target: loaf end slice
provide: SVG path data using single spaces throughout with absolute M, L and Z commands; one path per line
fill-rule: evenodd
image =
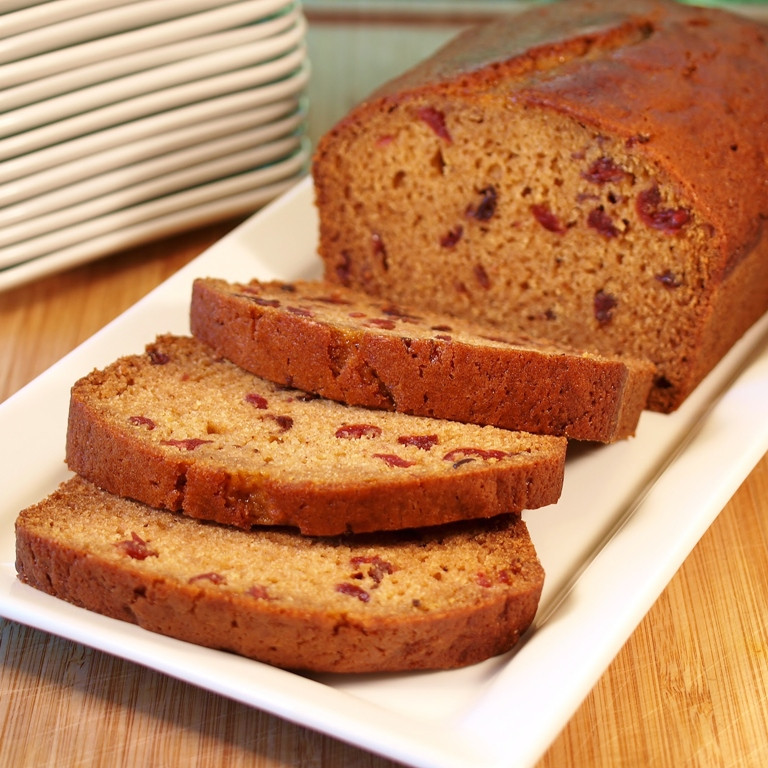
M 523 521 L 513 516 L 405 533 L 317 539 L 266 527 L 252 532 L 198 521 L 113 496 L 76 476 L 43 501 L 21 512 L 16 523 L 16 567 L 20 581 L 81 607 L 176 638 L 204 646 L 230 651 L 281 667 L 320 672 L 375 672 L 462 667 L 510 650 L 529 626 L 537 611 L 544 575 Z
M 194 337 L 163 336 L 147 348 L 146 354 L 127 356 L 80 379 L 71 390 L 66 456 L 69 467 L 107 491 L 151 505 L 246 528 L 256 525 L 289 525 L 313 535 L 401 529 L 521 511 L 555 503 L 562 491 L 566 438 L 542 436 L 369 409 L 355 408 L 261 379 L 243 370 Z

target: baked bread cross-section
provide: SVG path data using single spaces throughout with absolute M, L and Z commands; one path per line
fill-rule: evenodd
M 267 381 L 248 373 L 193 337 L 161 336 L 143 354 L 124 357 L 76 382 L 71 391 L 66 457 L 69 468 L 112 493 L 196 517 L 247 528 L 257 525 L 294 526 L 305 534 L 323 535 L 429 526 L 463 519 L 482 518 L 549 505 L 560 497 L 564 472 L 566 439 L 348 406 Z
M 281 667 L 322 672 L 377 672 L 461 667 L 510 650 L 530 624 L 538 606 L 544 574 L 523 521 L 512 515 L 415 531 L 315 538 L 279 529 L 264 528 L 248 531 L 195 520 L 108 494 L 76 476 L 44 500 L 20 513 L 16 525 L 16 566 L 20 581 L 81 607 L 167 635 L 204 646 L 231 651 Z

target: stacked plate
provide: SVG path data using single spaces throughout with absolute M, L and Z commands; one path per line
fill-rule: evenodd
M 3 86 L 0 119 L 0 289 L 163 235 L 250 212 L 285 190 L 307 171 L 308 149 L 304 131 L 308 69 L 305 44 L 306 27 L 298 0 L 47 0 L 5 0 L 0 15 L 0 80 Z

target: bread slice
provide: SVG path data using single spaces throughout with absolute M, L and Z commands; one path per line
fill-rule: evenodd
M 282 667 L 326 672 L 369 672 L 460 667 L 508 651 L 531 623 L 539 602 L 544 575 L 523 521 L 513 516 L 409 532 L 318 539 L 270 528 L 247 531 L 198 521 L 110 495 L 76 476 L 41 502 L 21 512 L 16 523 L 16 567 L 21 581 L 56 597 L 116 619 L 133 622 L 149 630 L 205 646 L 227 650 Z
M 546 4 L 464 31 L 452 42 L 360 103 L 318 141 L 313 166 L 319 225 L 319 247 L 327 278 L 403 304 L 430 308 L 580 348 L 652 360 L 658 368 L 648 407 L 663 412 L 674 410 L 768 306 L 768 172 L 768 50 L 765 25 L 737 14 L 665 0 L 571 0 Z
M 573 439 L 610 442 L 633 435 L 652 384 L 654 366 L 646 362 L 602 357 L 520 337 L 434 313 L 418 311 L 335 285 L 314 282 L 230 283 L 215 279 L 199 279 L 194 282 L 190 323 L 194 334 L 236 364 L 260 376 L 350 404 L 542 434 L 563 435 Z
M 70 468 L 108 491 L 160 507 L 245 528 L 255 525 L 294 525 L 307 534 L 322 535 L 428 526 L 469 518 L 481 518 L 553 504 L 562 492 L 566 439 L 351 407 L 256 378 L 222 357 L 202 342 L 191 337 L 161 336 L 143 354 L 126 357 L 81 379 L 72 388 L 65 457 Z

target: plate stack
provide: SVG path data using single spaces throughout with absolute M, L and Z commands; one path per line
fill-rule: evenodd
M 47 0 L 5 0 L 0 18 L 0 74 L 2 110 L 0 114 L 0 289 L 160 236 L 250 212 L 284 191 L 306 172 L 309 152 L 305 135 L 305 89 L 308 78 L 304 20 L 298 0 Z

